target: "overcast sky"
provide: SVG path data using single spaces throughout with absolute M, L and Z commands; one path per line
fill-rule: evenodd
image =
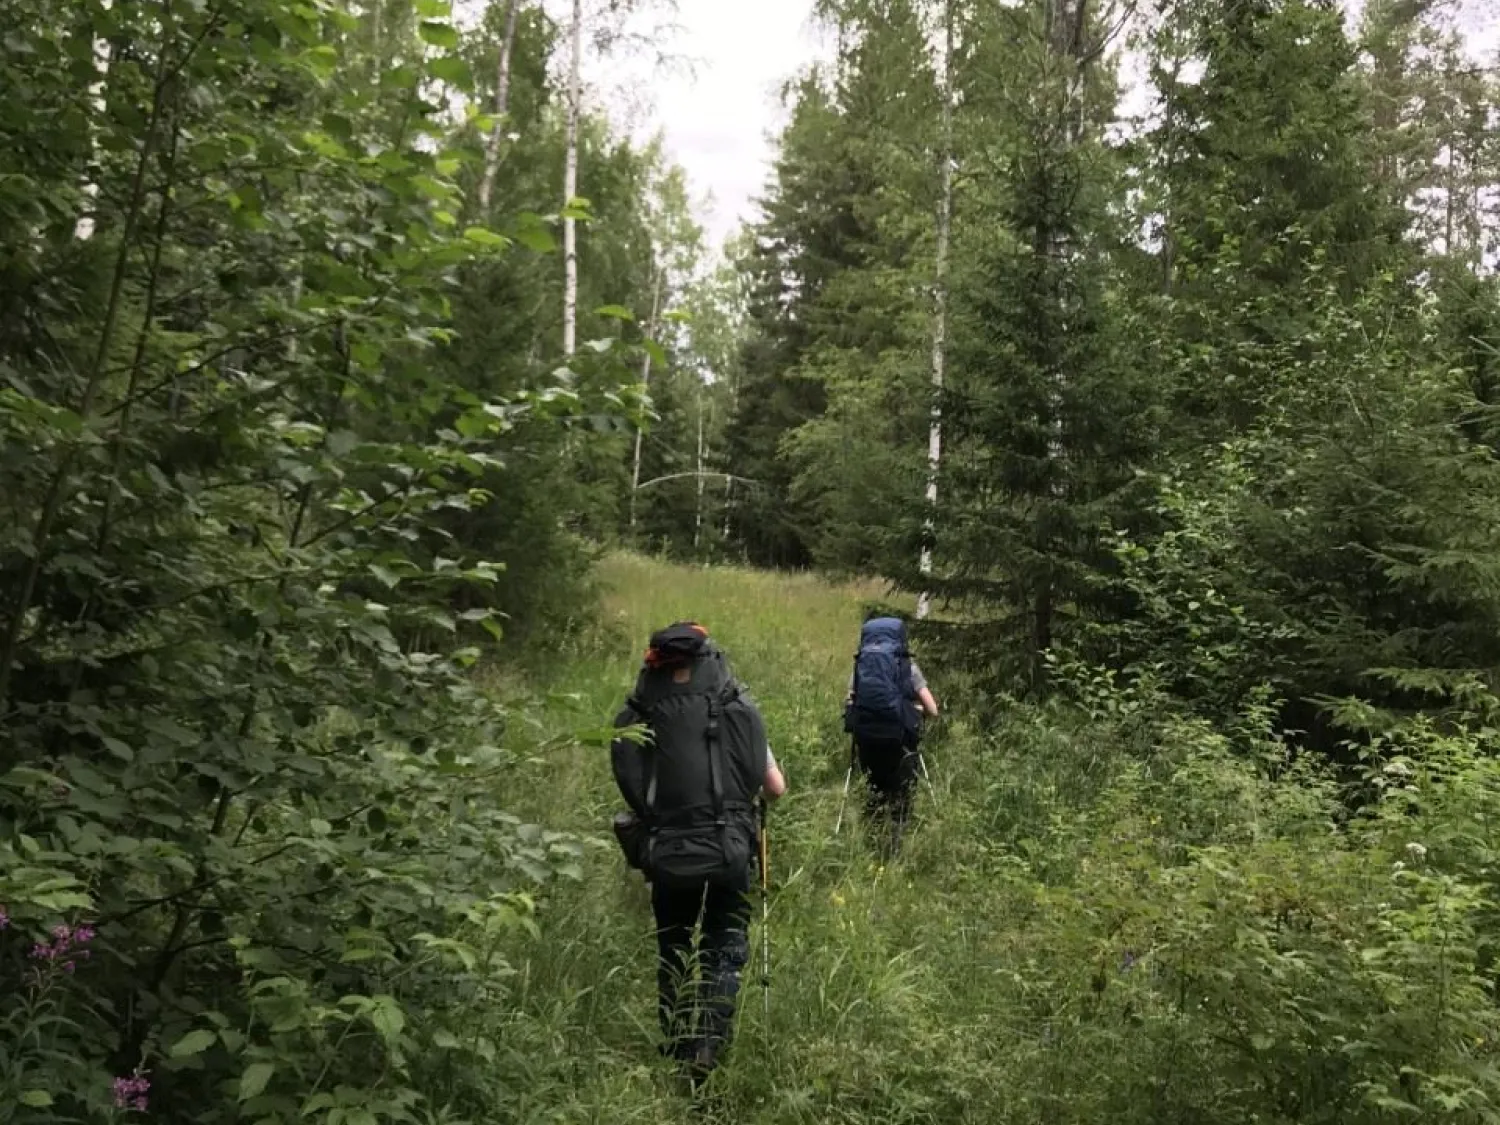
M 753 198 L 763 192 L 773 157 L 773 139 L 785 120 L 779 97 L 780 86 L 819 54 L 831 54 L 828 44 L 811 19 L 812 0 L 677 0 L 676 14 L 648 13 L 631 20 L 632 31 L 659 42 L 672 57 L 666 66 L 658 66 L 649 50 L 625 48 L 606 58 L 592 57 L 593 85 L 616 121 L 626 124 L 641 140 L 662 129 L 669 155 L 686 170 L 710 244 L 717 245 L 743 221 L 755 217 Z M 550 0 L 549 8 L 561 7 L 560 0 Z
M 659 69 L 647 51 L 623 51 L 608 59 L 593 58 L 587 80 L 610 107 L 612 115 L 642 138 L 661 128 L 671 157 L 685 168 L 695 195 L 713 198 L 699 209 L 712 246 L 719 244 L 741 221 L 755 217 L 754 198 L 763 192 L 773 155 L 772 139 L 785 120 L 778 96 L 780 85 L 811 60 L 831 54 L 829 37 L 811 24 L 812 0 L 678 0 L 676 16 L 646 15 L 635 21 L 638 33 L 666 41 L 666 49 L 679 61 Z M 1493 63 L 1500 48 L 1500 0 L 1458 0 L 1471 54 Z M 670 17 L 676 25 L 668 35 L 660 25 Z M 1360 0 L 1345 0 L 1353 8 Z

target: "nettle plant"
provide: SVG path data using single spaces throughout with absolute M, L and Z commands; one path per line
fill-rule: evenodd
M 465 552 L 445 527 L 492 502 L 515 426 L 578 427 L 575 449 L 602 438 L 597 419 L 630 413 L 635 356 L 612 340 L 500 401 L 444 384 L 428 358 L 447 333 L 448 294 L 475 257 L 516 251 L 496 232 L 462 225 L 458 176 L 473 152 L 455 143 L 448 99 L 470 81 L 444 3 L 426 0 L 378 33 L 342 4 L 282 0 L 26 3 L 0 49 L 7 104 L 29 112 L 0 115 L 0 240 L 13 249 L 0 289 L 0 675 L 0 977 L 0 1101 L 18 1125 L 151 1114 L 179 1122 L 457 1120 L 488 1102 L 483 1064 L 504 1050 L 484 1012 L 504 1010 L 509 972 L 503 953 L 532 934 L 546 885 L 577 870 L 578 842 L 505 813 L 507 712 L 473 684 L 472 670 L 501 623 L 461 592 L 495 582 L 500 566 Z

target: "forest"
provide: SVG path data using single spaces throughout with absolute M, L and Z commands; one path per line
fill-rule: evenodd
M 0 0 L 0 1122 L 383 1125 L 687 1122 L 1075 1125 L 1500 1125 L 1500 52 L 1477 35 L 1489 4 L 1449 0 L 807 0 L 831 51 L 784 74 L 783 122 L 754 216 L 719 247 L 667 142 L 631 130 L 598 92 L 601 62 L 628 52 L 671 57 L 666 0 Z M 758 701 L 786 776 L 732 1054 L 701 1103 L 683 1097 L 653 1047 L 651 910 L 610 837 L 609 729 L 651 630 L 681 617 L 707 622 Z M 908 851 L 884 864 L 848 821 L 840 709 L 863 616 L 900 611 L 942 704 Z

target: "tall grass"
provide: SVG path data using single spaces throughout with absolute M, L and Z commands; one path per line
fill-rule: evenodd
M 860 829 L 857 780 L 840 834 L 834 835 L 848 753 L 839 713 L 863 605 L 882 596 L 881 589 L 721 568 L 701 570 L 619 555 L 606 562 L 601 620 L 545 671 L 545 705 L 517 732 L 532 754 L 501 800 L 535 822 L 589 835 L 595 845 L 578 881 L 553 887 L 539 912 L 540 938 L 512 951 L 507 1005 L 495 1033 L 506 1060 L 497 1122 L 731 1121 L 772 1123 L 1049 1122 L 1496 1121 L 1495 1018 L 1484 960 L 1482 862 L 1403 867 L 1413 835 L 1500 814 L 1498 775 L 1463 750 L 1462 810 L 1451 777 L 1434 779 L 1416 813 L 1365 818 L 1355 832 L 1334 822 L 1334 792 L 1317 776 L 1272 782 L 1222 734 L 1154 713 L 1150 700 L 1115 699 L 1108 720 L 1065 708 L 1017 710 L 983 737 L 964 724 L 961 692 L 935 681 L 949 713 L 926 746 L 935 786 L 923 788 L 902 858 L 883 868 Z M 761 705 L 791 789 L 771 818 L 770 995 L 762 994 L 758 907 L 734 1048 L 696 1109 L 655 1054 L 652 920 L 643 884 L 620 860 L 606 826 L 618 803 L 605 748 L 575 733 L 603 731 L 630 687 L 649 630 L 684 616 L 705 622 Z

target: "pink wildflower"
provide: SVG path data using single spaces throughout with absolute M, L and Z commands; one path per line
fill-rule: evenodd
M 150 1087 L 150 1081 L 138 1072 L 131 1076 L 115 1078 L 113 1084 L 114 1101 L 117 1108 L 144 1111 L 147 1107 L 147 1097 Z

